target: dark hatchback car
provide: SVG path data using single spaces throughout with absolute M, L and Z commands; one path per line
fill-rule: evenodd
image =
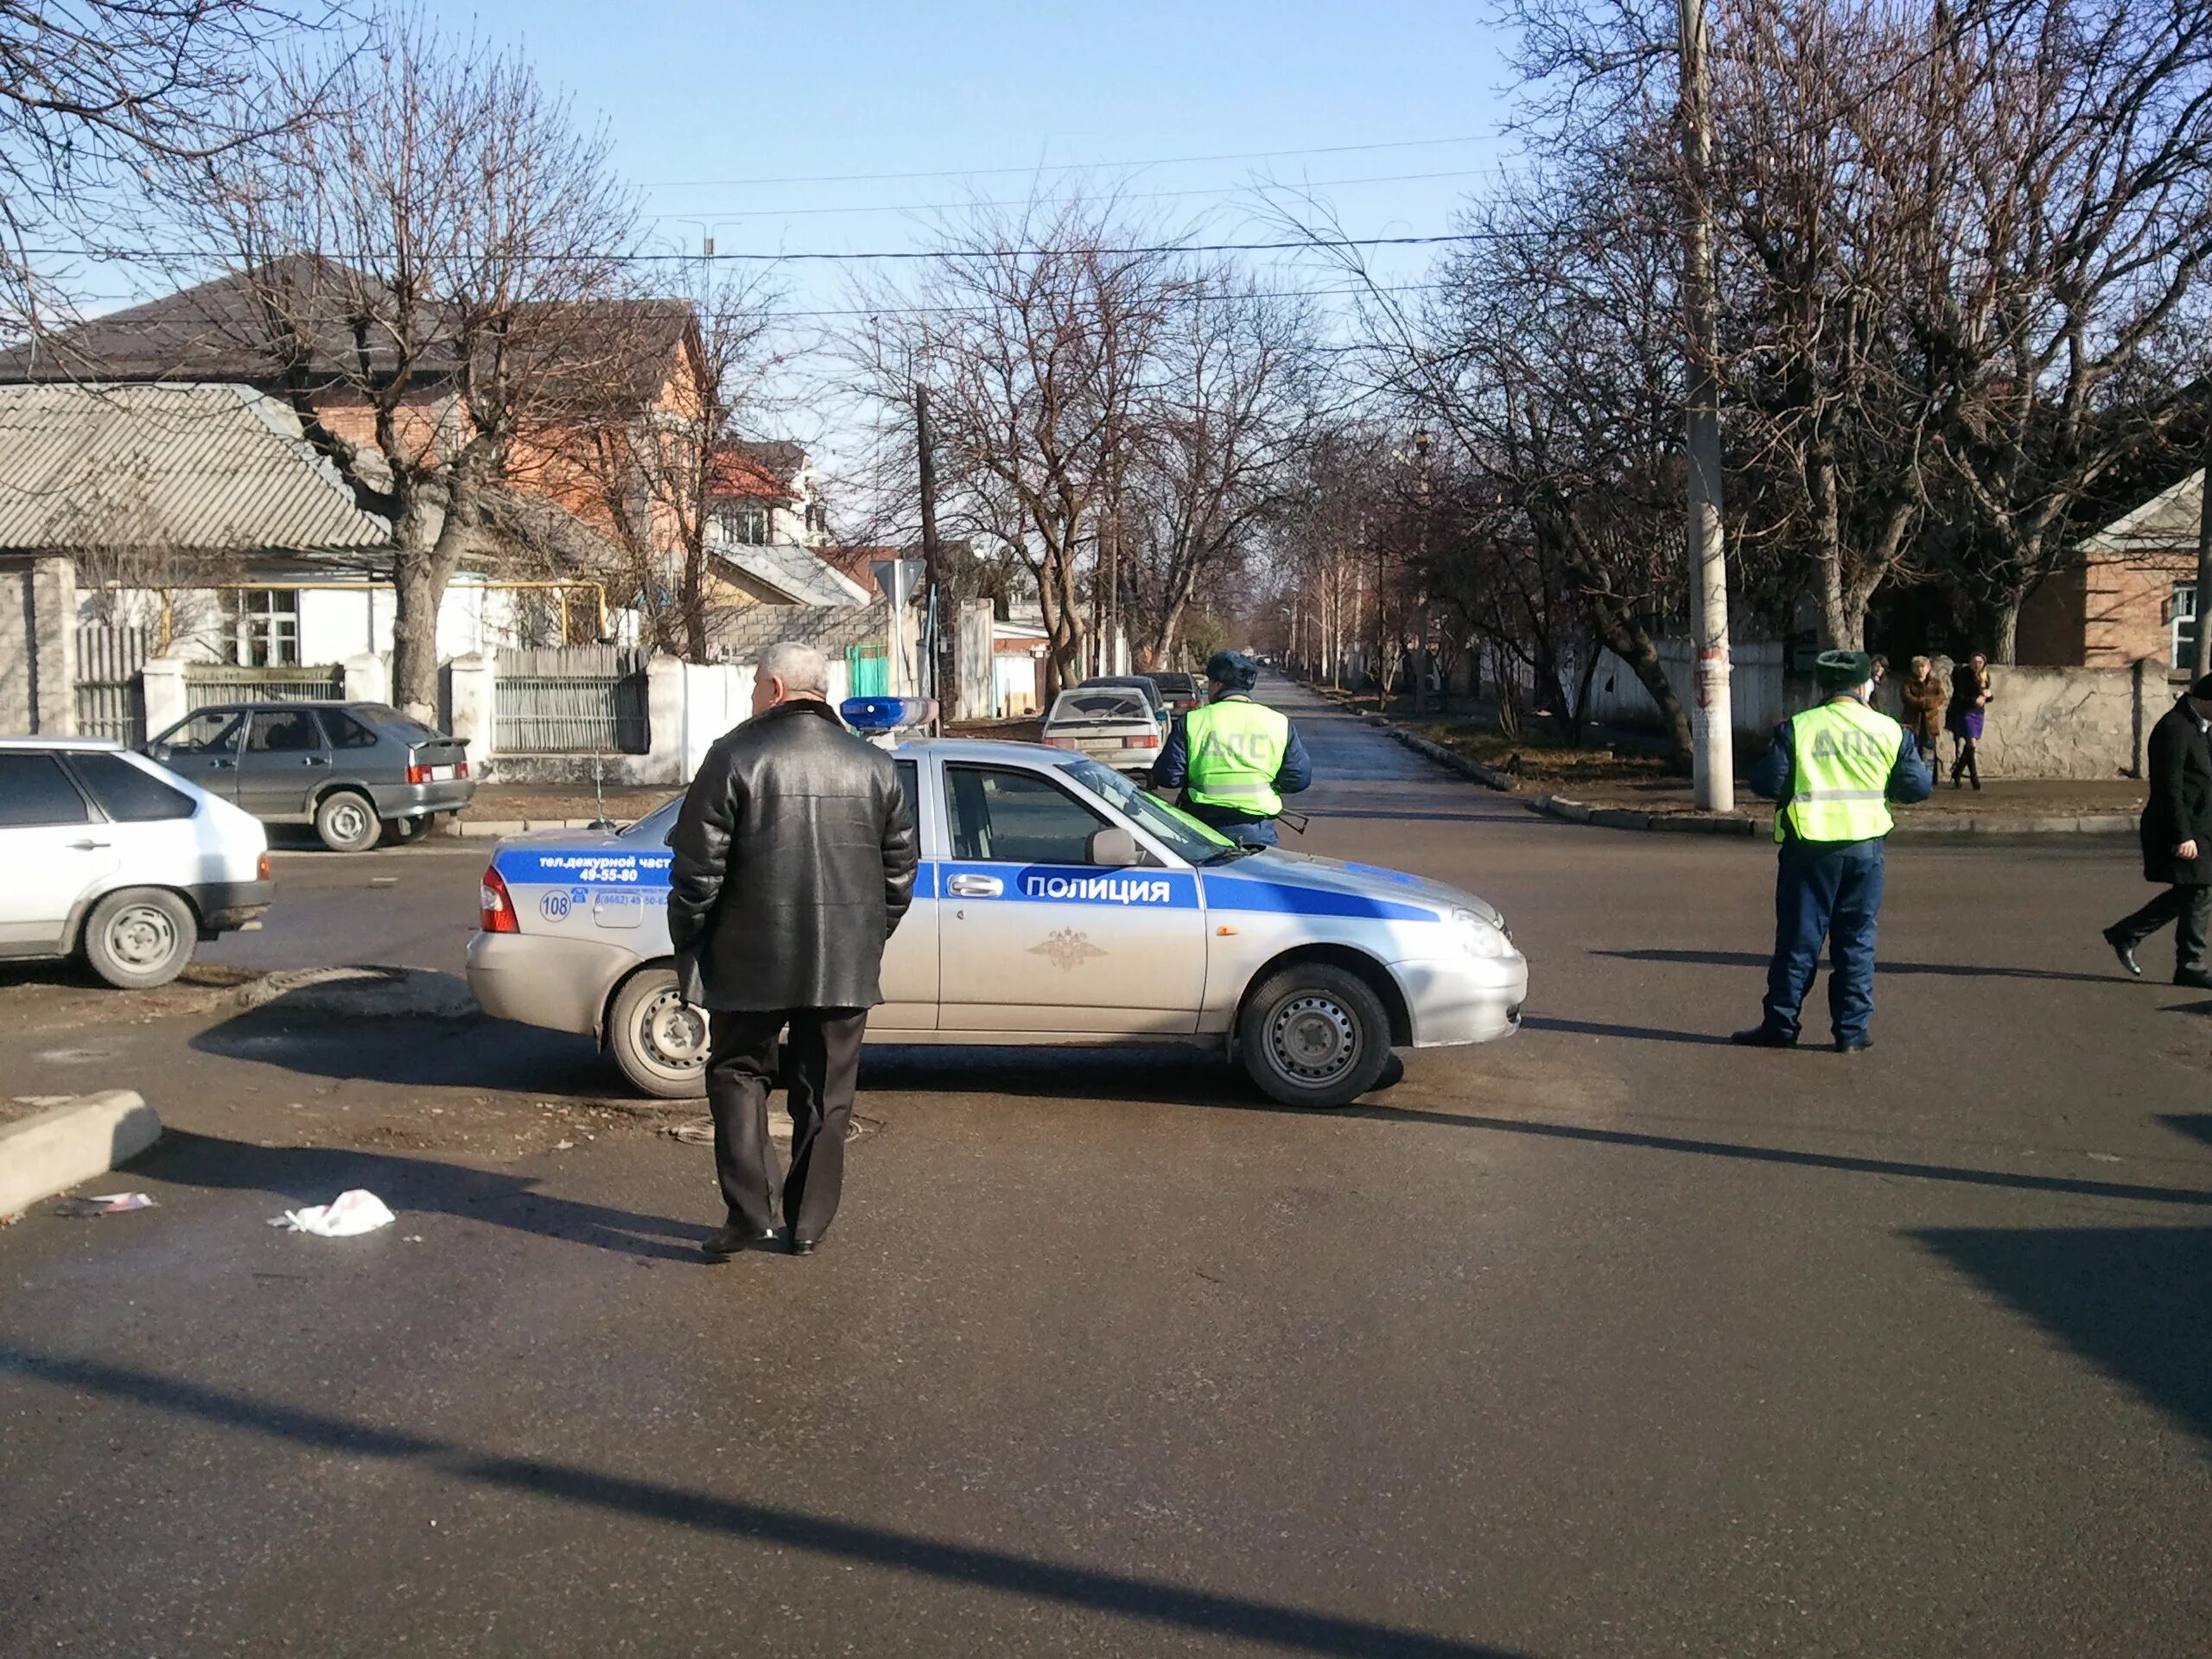
M 1149 676 L 1171 717 L 1179 716 L 1204 705 L 1206 701 L 1205 684 L 1194 675 L 1188 672 L 1156 672 Z
M 202 709 L 157 735 L 144 747 L 147 756 L 266 823 L 312 824 L 326 846 L 339 853 L 367 851 L 385 837 L 401 844 L 425 834 L 438 814 L 459 811 L 474 792 L 462 743 L 386 705 L 365 702 L 277 702 L 219 705 Z

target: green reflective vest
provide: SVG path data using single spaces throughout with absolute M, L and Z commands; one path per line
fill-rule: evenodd
M 1281 713 L 1239 696 L 1206 704 L 1185 715 L 1187 756 L 1185 793 L 1191 802 L 1264 819 L 1280 815 L 1282 803 L 1274 785 L 1287 750 L 1290 721 Z
M 1784 820 L 1798 838 L 1810 842 L 1856 842 L 1887 836 L 1895 823 L 1886 799 L 1886 786 L 1905 738 L 1898 721 L 1849 697 L 1802 712 L 1791 720 L 1792 796 L 1776 816 L 1775 837 L 1785 840 Z

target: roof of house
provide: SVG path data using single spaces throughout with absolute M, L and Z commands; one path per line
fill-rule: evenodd
M 2203 505 L 2205 471 L 2201 468 L 2082 541 L 2082 550 L 2088 552 L 2145 555 L 2185 551 L 2194 554 Z
M 314 389 L 341 386 L 365 350 L 371 372 L 391 372 L 401 359 L 391 334 L 389 291 L 374 276 L 331 261 L 300 254 L 217 278 L 0 352 L 0 384 L 51 384 L 73 381 L 276 383 L 288 367 L 271 339 L 283 330 L 296 333 L 302 348 L 298 366 Z M 669 374 L 671 356 L 695 324 L 690 302 L 673 299 L 607 300 L 524 306 L 517 337 L 526 360 L 543 354 L 557 366 L 546 378 L 560 401 L 639 406 L 656 401 Z M 435 385 L 458 364 L 448 313 L 436 308 L 422 317 L 415 373 Z M 358 337 L 353 320 L 364 314 L 378 320 Z
M 357 549 L 389 545 L 389 523 L 360 509 L 334 467 L 307 444 L 289 409 L 264 394 L 238 385 L 84 385 L 0 387 L 0 549 L 69 549 L 158 544 L 188 550 Z
M 799 605 L 839 607 L 863 604 L 874 596 L 818 558 L 809 548 L 789 543 L 755 545 L 716 539 L 712 552 L 734 567 Z
M 813 550 L 817 556 L 872 598 L 881 591 L 874 567 L 876 563 L 906 556 L 899 549 L 886 547 L 842 547 L 825 546 Z
M 794 479 L 807 463 L 804 451 L 796 443 L 780 441 L 759 442 L 734 442 L 720 446 L 710 461 L 709 493 L 718 499 L 765 499 L 791 502 L 800 498 Z

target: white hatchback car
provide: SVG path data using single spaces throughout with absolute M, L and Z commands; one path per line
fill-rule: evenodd
M 120 988 L 145 988 L 171 982 L 188 965 L 196 943 L 257 922 L 275 899 L 265 832 L 256 818 L 109 739 L 0 738 L 0 959 L 82 956 L 99 978 Z

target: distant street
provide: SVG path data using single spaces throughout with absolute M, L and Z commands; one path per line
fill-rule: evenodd
M 172 1134 L 111 1185 L 154 1193 L 158 1210 L 88 1222 L 33 1213 L 0 1236 L 0 1653 L 1039 1655 L 2122 1655 L 2212 1652 L 2212 1000 L 2165 985 L 2166 939 L 2124 981 L 2097 929 L 2146 897 L 2130 842 L 2082 837 L 1892 849 L 1872 1052 L 1736 1051 L 1725 1034 L 1755 1020 L 1772 921 L 1770 845 L 1566 826 L 1447 774 L 1279 680 L 1262 689 L 1300 721 L 1320 776 L 1302 849 L 1434 874 L 1497 901 L 1534 963 L 1528 1029 L 1499 1046 L 1409 1055 L 1402 1081 L 1342 1113 L 1278 1110 L 1218 1065 L 1128 1057 L 880 1052 L 867 1066 L 846 1210 L 820 1255 L 697 1266 L 695 1245 L 719 1219 L 709 1152 L 658 1132 L 704 1114 L 635 1101 L 587 1040 L 477 1021 L 324 1019 L 237 1007 L 219 983 L 122 1000 L 55 968 L 0 974 L 0 1072 L 10 1096 L 137 1088 Z M 437 842 L 354 859 L 287 850 L 270 927 L 211 947 L 205 961 L 250 969 L 370 961 L 458 973 L 486 844 Z M 268 1217 L 359 1185 L 386 1198 L 399 1224 L 352 1242 L 278 1234 Z

